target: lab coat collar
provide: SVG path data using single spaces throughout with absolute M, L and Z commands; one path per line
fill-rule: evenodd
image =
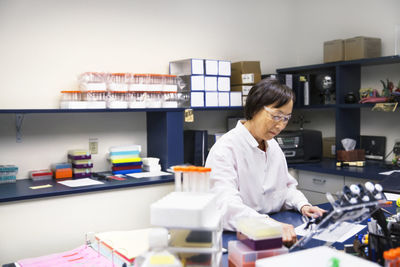
M 252 135 L 249 131 L 244 125 L 245 120 L 239 120 L 237 123 L 236 127 L 240 133 L 243 133 L 243 135 L 242 135 L 252 148 L 253 147 L 258 148 L 258 144 L 259 145 L 257 141 Z

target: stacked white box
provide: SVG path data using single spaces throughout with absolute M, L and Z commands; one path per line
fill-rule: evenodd
M 190 101 L 190 107 L 230 107 L 230 87 L 231 65 L 231 61 L 211 59 L 191 59 L 187 59 L 170 62 L 169 68 L 170 74 L 177 75 L 182 79 L 185 84 L 184 92 L 185 91 L 189 93 L 191 98 L 196 98 Z M 233 106 L 237 106 L 236 101 L 235 100 Z M 203 101 L 199 100 L 202 94 Z M 220 92 L 226 92 L 221 95 Z M 197 93 L 202 91 L 203 94 Z M 194 95 L 193 92 L 197 92 Z M 213 92 L 218 92 L 217 94 Z
M 171 234 L 168 250 L 179 256 L 187 265 L 192 264 L 201 264 L 201 266 L 221 266 L 222 250 L 222 233 L 221 216 L 215 205 L 215 195 L 207 192 L 172 192 L 151 205 L 151 224 L 155 226 L 159 226 L 167 228 Z M 192 262 L 196 259 L 202 258 L 201 262 Z
M 204 94 L 205 78 L 204 74 L 205 72 L 204 63 L 204 59 L 196 59 L 192 58 L 190 59 L 186 59 L 169 62 L 169 72 L 170 74 L 179 76 L 185 86 L 179 90 L 178 94 L 179 93 L 190 96 L 189 107 L 204 107 Z

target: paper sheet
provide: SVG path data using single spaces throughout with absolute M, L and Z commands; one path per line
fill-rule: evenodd
M 392 201 L 396 201 L 399 197 L 400 199 L 400 194 L 388 193 L 384 193 L 385 196 L 387 200 Z
M 156 171 L 154 172 L 149 172 L 135 173 L 127 174 L 125 175 L 131 177 L 136 178 L 145 178 L 159 176 L 167 175 L 171 175 L 171 173 L 160 171 Z
M 103 184 L 103 182 L 98 181 L 88 178 L 83 178 L 81 179 L 69 180 L 57 182 L 59 183 L 69 187 L 77 187 L 86 186 Z
M 381 175 L 391 175 L 391 174 L 396 172 L 400 172 L 400 170 L 391 170 L 393 171 L 389 171 L 378 173 Z
M 45 185 L 35 186 L 28 187 L 31 189 L 35 189 L 33 190 L 39 189 L 52 187 L 52 185 L 48 184 Z
M 331 242 L 343 242 L 352 237 L 364 228 L 367 226 L 365 225 L 356 224 L 352 223 L 344 222 L 342 224 L 337 227 L 332 231 L 326 230 L 319 234 L 313 236 L 314 239 Z M 311 231 L 308 229 L 303 229 L 306 225 L 306 223 L 303 224 L 295 228 L 295 231 L 297 235 L 303 236 L 309 233 Z

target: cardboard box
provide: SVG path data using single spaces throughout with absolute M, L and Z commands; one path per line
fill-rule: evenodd
M 351 38 L 344 40 L 345 50 L 345 60 L 352 60 L 366 58 L 372 58 L 381 56 L 381 38 L 376 38 L 359 36 L 357 37 Z
M 237 85 L 231 86 L 231 91 L 241 92 L 243 96 L 247 96 L 250 90 L 254 85 L 255 84 L 251 84 L 247 85 Z
M 246 96 L 242 95 L 242 106 L 244 107 L 246 105 L 247 95 Z
M 330 62 L 343 61 L 345 57 L 344 54 L 344 40 L 340 39 L 336 39 L 338 40 L 333 40 L 324 42 L 324 63 Z
M 261 79 L 261 73 L 260 62 L 258 61 L 239 61 L 241 62 L 236 62 L 231 64 L 231 84 L 234 85 L 250 84 L 254 84 L 258 83 Z
M 323 140 L 323 157 L 326 158 L 336 158 L 336 138 L 334 137 L 324 137 Z
M 361 149 L 356 149 L 354 150 L 347 151 L 343 150 L 337 150 L 337 160 L 339 161 L 343 161 L 347 162 L 352 161 L 364 161 L 365 159 L 365 150 Z

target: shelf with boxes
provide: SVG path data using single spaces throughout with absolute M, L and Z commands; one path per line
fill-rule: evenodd
M 231 91 L 231 62 L 226 60 L 204 59 L 192 59 L 186 59 L 169 62 L 169 69 L 170 75 L 177 75 L 183 82 L 184 86 L 178 89 L 178 93 L 187 95 L 187 99 L 190 99 L 190 104 L 187 106 L 191 108 L 228 107 L 242 107 L 242 93 Z
M 151 142 L 147 142 L 147 153 L 153 157 L 160 158 L 160 164 L 167 167 L 183 163 L 183 132 L 184 112 L 184 108 L 147 108 L 145 109 L 4 109 L 0 110 L 0 114 L 15 114 L 16 120 L 16 128 L 17 142 L 23 142 L 22 137 L 24 117 L 31 113 L 37 114 L 58 113 L 80 113 L 125 112 L 145 112 L 146 116 L 146 126 L 147 140 L 154 140 Z
M 345 138 L 351 138 L 356 140 L 358 145 L 360 142 L 360 120 L 361 115 L 360 108 L 369 107 L 373 104 L 368 103 L 364 104 L 350 103 L 345 99 L 348 94 L 357 94 L 361 87 L 361 68 L 365 66 L 383 65 L 400 63 L 400 56 L 395 56 L 389 56 L 373 58 L 366 58 L 354 60 L 331 62 L 323 64 L 319 64 L 277 69 L 277 76 L 283 82 L 292 81 L 293 89 L 296 94 L 297 100 L 294 106 L 295 109 L 332 108 L 335 110 L 335 122 L 336 150 L 341 149 L 342 145 L 340 141 Z

